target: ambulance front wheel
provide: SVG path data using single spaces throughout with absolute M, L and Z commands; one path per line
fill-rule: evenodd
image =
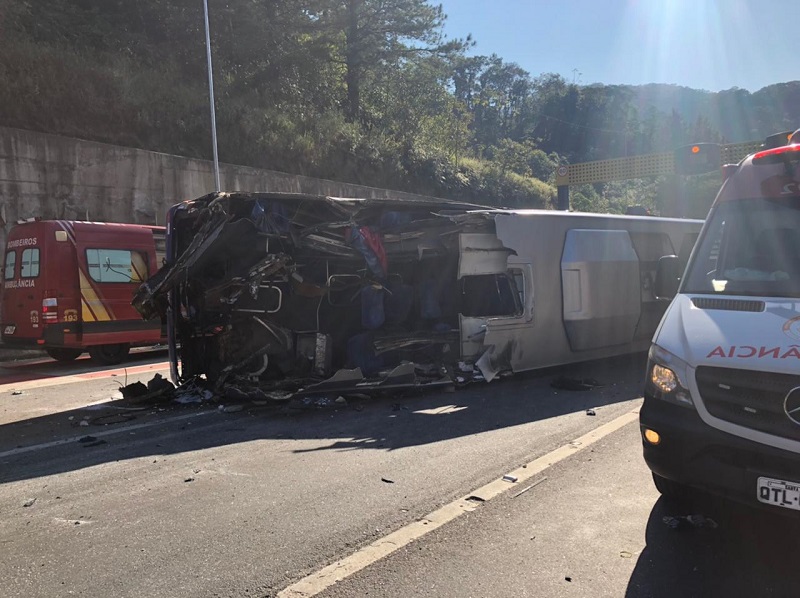
M 52 348 L 47 348 L 46 351 L 49 356 L 58 361 L 66 362 L 73 361 L 79 357 L 84 352 L 80 349 L 75 349 L 59 347 Z
M 113 365 L 118 364 L 125 360 L 130 350 L 130 345 L 126 343 L 117 344 L 101 345 L 89 347 L 88 351 L 92 360 L 103 365 Z

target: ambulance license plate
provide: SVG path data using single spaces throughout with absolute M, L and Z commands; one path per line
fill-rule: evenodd
M 4 334 L 7 335 L 11 335 L 15 333 L 15 326 L 13 325 L 6 325 L 4 329 Z
M 782 480 L 764 477 L 759 477 L 757 481 L 757 497 L 760 502 L 785 508 L 796 510 L 800 510 L 800 483 L 791 482 Z

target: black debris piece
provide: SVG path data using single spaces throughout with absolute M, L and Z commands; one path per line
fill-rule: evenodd
M 152 379 L 147 383 L 147 389 L 149 393 L 158 392 L 168 392 L 173 391 L 175 387 L 173 383 L 166 379 L 161 376 L 160 374 L 156 373 Z
M 589 416 L 596 416 L 596 413 L 594 409 L 587 409 L 586 411 L 586 415 Z
M 33 506 L 37 500 L 37 498 L 33 498 L 29 499 L 23 503 L 23 507 L 26 508 Z
M 83 448 L 87 448 L 99 446 L 107 444 L 107 441 L 101 439 L 91 442 L 82 444 Z
M 487 500 L 477 495 L 471 495 L 466 498 L 467 501 L 476 502 L 484 502 Z
M 386 478 L 381 478 L 381 481 L 385 483 L 392 484 L 394 484 L 394 481 L 390 479 Z
M 138 398 L 148 394 L 148 387 L 141 382 L 137 381 L 121 388 L 120 391 L 125 399 Z

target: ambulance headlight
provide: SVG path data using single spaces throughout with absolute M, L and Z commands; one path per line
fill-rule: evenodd
M 675 390 L 679 385 L 677 375 L 670 369 L 655 363 L 651 370 L 651 382 L 664 393 L 669 393 Z
M 653 344 L 648 355 L 648 363 L 646 385 L 647 394 L 656 398 L 669 401 L 682 406 L 690 408 L 694 407 L 690 392 L 686 383 L 691 369 L 688 364 L 676 356 L 657 345 Z

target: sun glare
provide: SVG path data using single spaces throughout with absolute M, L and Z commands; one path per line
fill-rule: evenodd
M 710 0 L 670 0 L 663 2 L 629 1 L 620 25 L 614 55 L 616 77 L 620 80 L 635 80 L 644 83 L 676 83 L 680 81 L 685 85 L 700 89 L 708 87 L 700 82 L 712 80 L 716 91 L 736 86 L 736 63 L 742 52 L 745 24 L 748 20 L 749 8 L 745 2 L 737 0 L 721 3 Z

